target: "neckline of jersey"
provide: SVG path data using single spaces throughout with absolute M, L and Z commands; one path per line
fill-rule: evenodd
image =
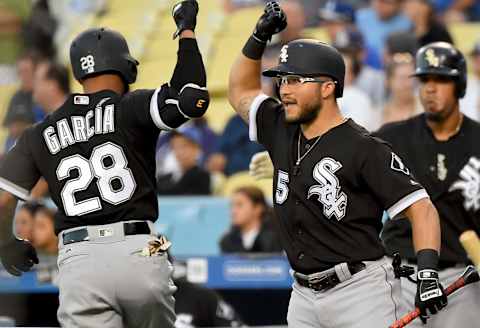
M 422 114 L 422 124 L 425 129 L 434 142 L 438 144 L 446 144 L 455 140 L 463 135 L 467 127 L 467 122 L 468 118 L 465 114 L 461 114 L 463 115 L 461 123 L 457 129 L 457 131 L 446 140 L 438 140 L 435 136 L 431 128 L 428 126 L 426 117 L 425 113 Z
M 298 127 L 299 132 L 301 136 L 302 142 L 304 143 L 311 144 L 316 142 L 317 138 L 323 138 L 330 133 L 338 128 L 346 125 L 350 125 L 350 123 L 352 120 L 353 119 L 346 117 L 348 118 L 344 118 L 343 122 L 331 128 L 324 133 L 322 134 L 309 139 L 307 139 L 303 133 L 303 132 L 300 125 Z

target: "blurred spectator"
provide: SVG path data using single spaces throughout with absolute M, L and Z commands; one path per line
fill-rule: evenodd
M 305 14 L 303 6 L 301 1 L 295 0 L 290 0 L 286 1 L 284 0 L 279 2 L 280 3 L 284 12 L 287 17 L 288 23 L 287 27 L 281 32 L 273 36 L 272 42 L 268 45 L 264 55 L 266 57 L 273 57 L 277 58 L 279 53 L 282 46 L 293 40 L 303 38 L 302 32 L 305 26 Z
M 42 107 L 46 114 L 50 114 L 59 108 L 66 100 L 70 93 L 70 79 L 68 69 L 64 66 L 58 63 L 47 61 L 42 61 L 37 66 L 34 76 L 34 80 L 33 97 L 34 101 Z
M 41 109 L 34 105 L 32 95 L 34 74 L 39 58 L 38 54 L 31 52 L 26 52 L 17 59 L 17 72 L 20 83 L 19 90 L 17 90 L 11 99 L 8 106 L 6 115 L 2 125 L 8 129 L 8 135 L 5 146 L 5 151 L 8 151 L 25 129 L 40 119 L 43 118 Z
M 58 249 L 58 238 L 54 231 L 55 212 L 52 210 L 44 206 L 40 206 L 36 211 L 34 215 L 33 236 L 33 246 L 37 249 L 39 260 L 39 264 L 35 266 L 36 270 L 37 280 L 44 283 L 52 283 L 56 284 L 56 279 L 58 275 L 57 261 Z
M 235 173 L 248 170 L 250 158 L 256 153 L 263 150 L 262 146 L 254 142 L 250 141 L 248 127 L 244 121 L 238 115 L 234 115 L 228 122 L 223 132 L 218 141 L 218 149 L 208 160 L 207 167 L 210 172 L 221 172 L 227 175 L 231 175 Z
M 366 45 L 374 50 L 375 57 L 372 57 L 367 63 L 376 68 L 381 68 L 382 66 L 381 60 L 385 41 L 388 35 L 394 32 L 407 30 L 411 28 L 411 23 L 401 12 L 401 0 L 370 0 L 370 7 L 358 10 L 356 17 L 356 23 L 366 42 Z
M 338 32 L 333 40 L 333 44 L 341 53 L 346 54 L 353 60 L 352 64 L 354 64 L 353 68 L 351 85 L 362 91 L 368 96 L 369 100 L 374 107 L 379 108 L 384 105 L 385 97 L 385 91 L 384 86 L 385 80 L 383 72 L 363 64 L 366 52 L 364 48 L 364 44 L 362 35 L 357 30 L 349 28 Z
M 445 23 L 449 23 L 462 22 L 467 20 L 478 21 L 480 18 L 480 1 L 476 0 L 435 0 L 435 5 L 437 12 L 443 15 Z
M 319 10 L 319 16 L 328 36 L 331 41 L 335 40 L 338 33 L 342 32 L 351 27 L 355 25 L 355 9 L 350 5 L 343 2 L 344 1 L 329 0 L 324 7 Z
M 419 113 L 418 103 L 415 96 L 414 83 L 414 79 L 410 77 L 413 75 L 415 70 L 413 57 L 407 53 L 402 54 L 396 54 L 391 64 L 386 68 L 387 80 L 387 86 L 389 97 L 383 111 L 382 124 L 404 120 L 409 118 Z
M 389 35 L 386 40 L 384 52 L 384 66 L 386 67 L 393 62 L 393 57 L 397 54 L 408 54 L 414 58 L 419 47 L 417 38 L 410 32 L 396 32 Z
M 0 2 L 0 85 L 5 84 L 10 84 L 16 82 L 15 67 L 14 69 L 15 61 L 23 49 L 21 34 L 23 24 L 30 14 L 31 2 L 30 0 L 4 0 Z
M 252 186 L 248 187 L 242 187 L 233 192 L 231 210 L 232 228 L 220 239 L 220 248 L 223 253 L 266 252 L 281 252 L 282 249 L 272 226 L 271 208 L 267 205 L 263 192 L 257 187 Z
M 471 58 L 471 62 L 472 74 L 468 75 L 467 88 L 466 93 L 464 98 L 460 100 L 460 107 L 461 111 L 469 117 L 475 120 L 480 121 L 480 40 L 478 40 L 470 54 Z
M 34 235 L 33 231 L 34 227 L 34 216 L 37 210 L 42 206 L 35 202 L 26 202 L 20 206 L 16 213 L 15 218 L 15 235 L 20 238 L 29 240 L 30 241 L 34 241 Z
M 186 130 L 196 131 L 194 133 L 198 135 L 201 147 L 201 154 L 199 160 L 199 166 L 205 169 L 206 161 L 210 155 L 217 150 L 218 137 L 208 125 L 206 118 L 200 118 L 191 120 L 176 130 L 181 133 Z M 157 143 L 156 162 L 156 175 L 157 177 L 170 174 L 174 180 L 178 180 L 182 174 L 182 171 L 176 158 L 170 146 L 171 135 L 168 133 L 161 133 Z
M 31 97 L 22 97 L 22 92 L 17 92 L 12 98 L 9 105 L 3 124 L 3 126 L 7 128 L 8 132 L 8 136 L 4 148 L 6 152 L 12 148 L 15 143 L 17 139 L 21 136 L 24 131 L 34 123 L 34 115 L 31 106 L 32 106 Z
M 159 177 L 157 180 L 158 193 L 164 195 L 207 195 L 211 193 L 211 187 L 210 174 L 204 170 L 199 165 L 199 160 L 201 156 L 201 137 L 199 131 L 188 127 L 181 132 L 172 132 L 169 143 L 181 170 L 180 177 L 176 178 L 169 174 Z
M 442 41 L 453 43 L 452 39 L 445 26 L 436 19 L 434 8 L 433 0 L 405 0 L 404 11 L 406 15 L 413 22 L 413 31 L 417 38 L 420 47 L 433 42 Z
M 31 14 L 29 18 L 25 23 L 23 29 L 23 37 L 26 47 L 37 52 L 47 58 L 53 58 L 55 55 L 55 49 L 53 40 L 57 25 L 56 21 L 50 12 L 49 5 L 47 0 L 38 0 L 33 3 Z
M 58 238 L 55 234 L 54 227 L 54 220 L 55 212 L 52 210 L 42 205 L 40 205 L 37 209 L 34 214 L 33 235 L 33 244 L 34 246 L 40 254 L 51 255 L 58 255 Z
M 379 127 L 379 115 L 378 111 L 374 109 L 368 96 L 365 92 L 355 85 L 354 82 L 360 71 L 361 63 L 353 53 L 349 52 L 341 52 L 345 62 L 346 73 L 345 71 L 345 84 L 344 86 L 343 97 L 337 100 L 340 109 L 343 116 L 352 118 L 357 123 L 366 128 L 367 130 L 372 131 Z

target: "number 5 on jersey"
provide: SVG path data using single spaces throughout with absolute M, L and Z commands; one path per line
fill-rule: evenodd
M 288 197 L 289 189 L 287 184 L 289 183 L 289 177 L 288 173 L 280 170 L 278 171 L 277 188 L 276 186 L 275 200 L 277 204 L 283 204 L 286 200 Z
M 98 179 L 96 183 L 102 199 L 111 204 L 116 205 L 124 202 L 130 199 L 135 191 L 136 187 L 136 183 L 131 171 L 128 167 L 128 162 L 121 146 L 108 142 L 94 148 L 89 161 L 80 155 L 74 155 L 63 159 L 60 163 L 57 169 L 57 177 L 60 181 L 70 177 L 72 170 L 78 169 L 78 177 L 67 181 L 62 190 L 61 195 L 65 211 L 68 216 L 78 216 L 97 211 L 103 209 L 99 197 L 95 197 L 80 201 L 77 201 L 74 194 L 87 189 L 95 177 Z M 111 165 L 105 164 L 107 158 L 111 159 Z M 115 181 L 119 188 L 114 188 L 113 184 Z

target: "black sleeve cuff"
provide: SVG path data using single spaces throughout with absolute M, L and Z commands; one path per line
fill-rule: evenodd
M 183 38 L 179 40 L 179 52 L 186 51 L 191 51 L 200 52 L 198 46 L 197 42 L 195 38 Z
M 438 258 L 439 256 L 437 251 L 432 249 L 423 249 L 417 252 L 417 259 L 418 271 L 425 269 L 430 269 L 437 270 L 438 268 Z

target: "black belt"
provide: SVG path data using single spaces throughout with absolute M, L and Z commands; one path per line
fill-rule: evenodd
M 294 273 L 295 280 L 302 286 L 312 289 L 316 291 L 320 291 L 332 288 L 339 284 L 340 280 L 335 271 L 326 274 L 320 278 L 314 279 L 305 279 L 299 276 Z M 358 262 L 354 263 L 348 263 L 348 268 L 351 274 L 353 275 L 365 269 L 366 265 L 362 262 Z
M 150 228 L 147 222 L 126 222 L 123 224 L 124 228 L 124 235 L 150 234 L 151 232 Z M 62 234 L 63 240 L 63 244 L 66 245 L 74 243 L 88 240 L 88 232 L 87 228 L 83 228 L 68 232 Z

